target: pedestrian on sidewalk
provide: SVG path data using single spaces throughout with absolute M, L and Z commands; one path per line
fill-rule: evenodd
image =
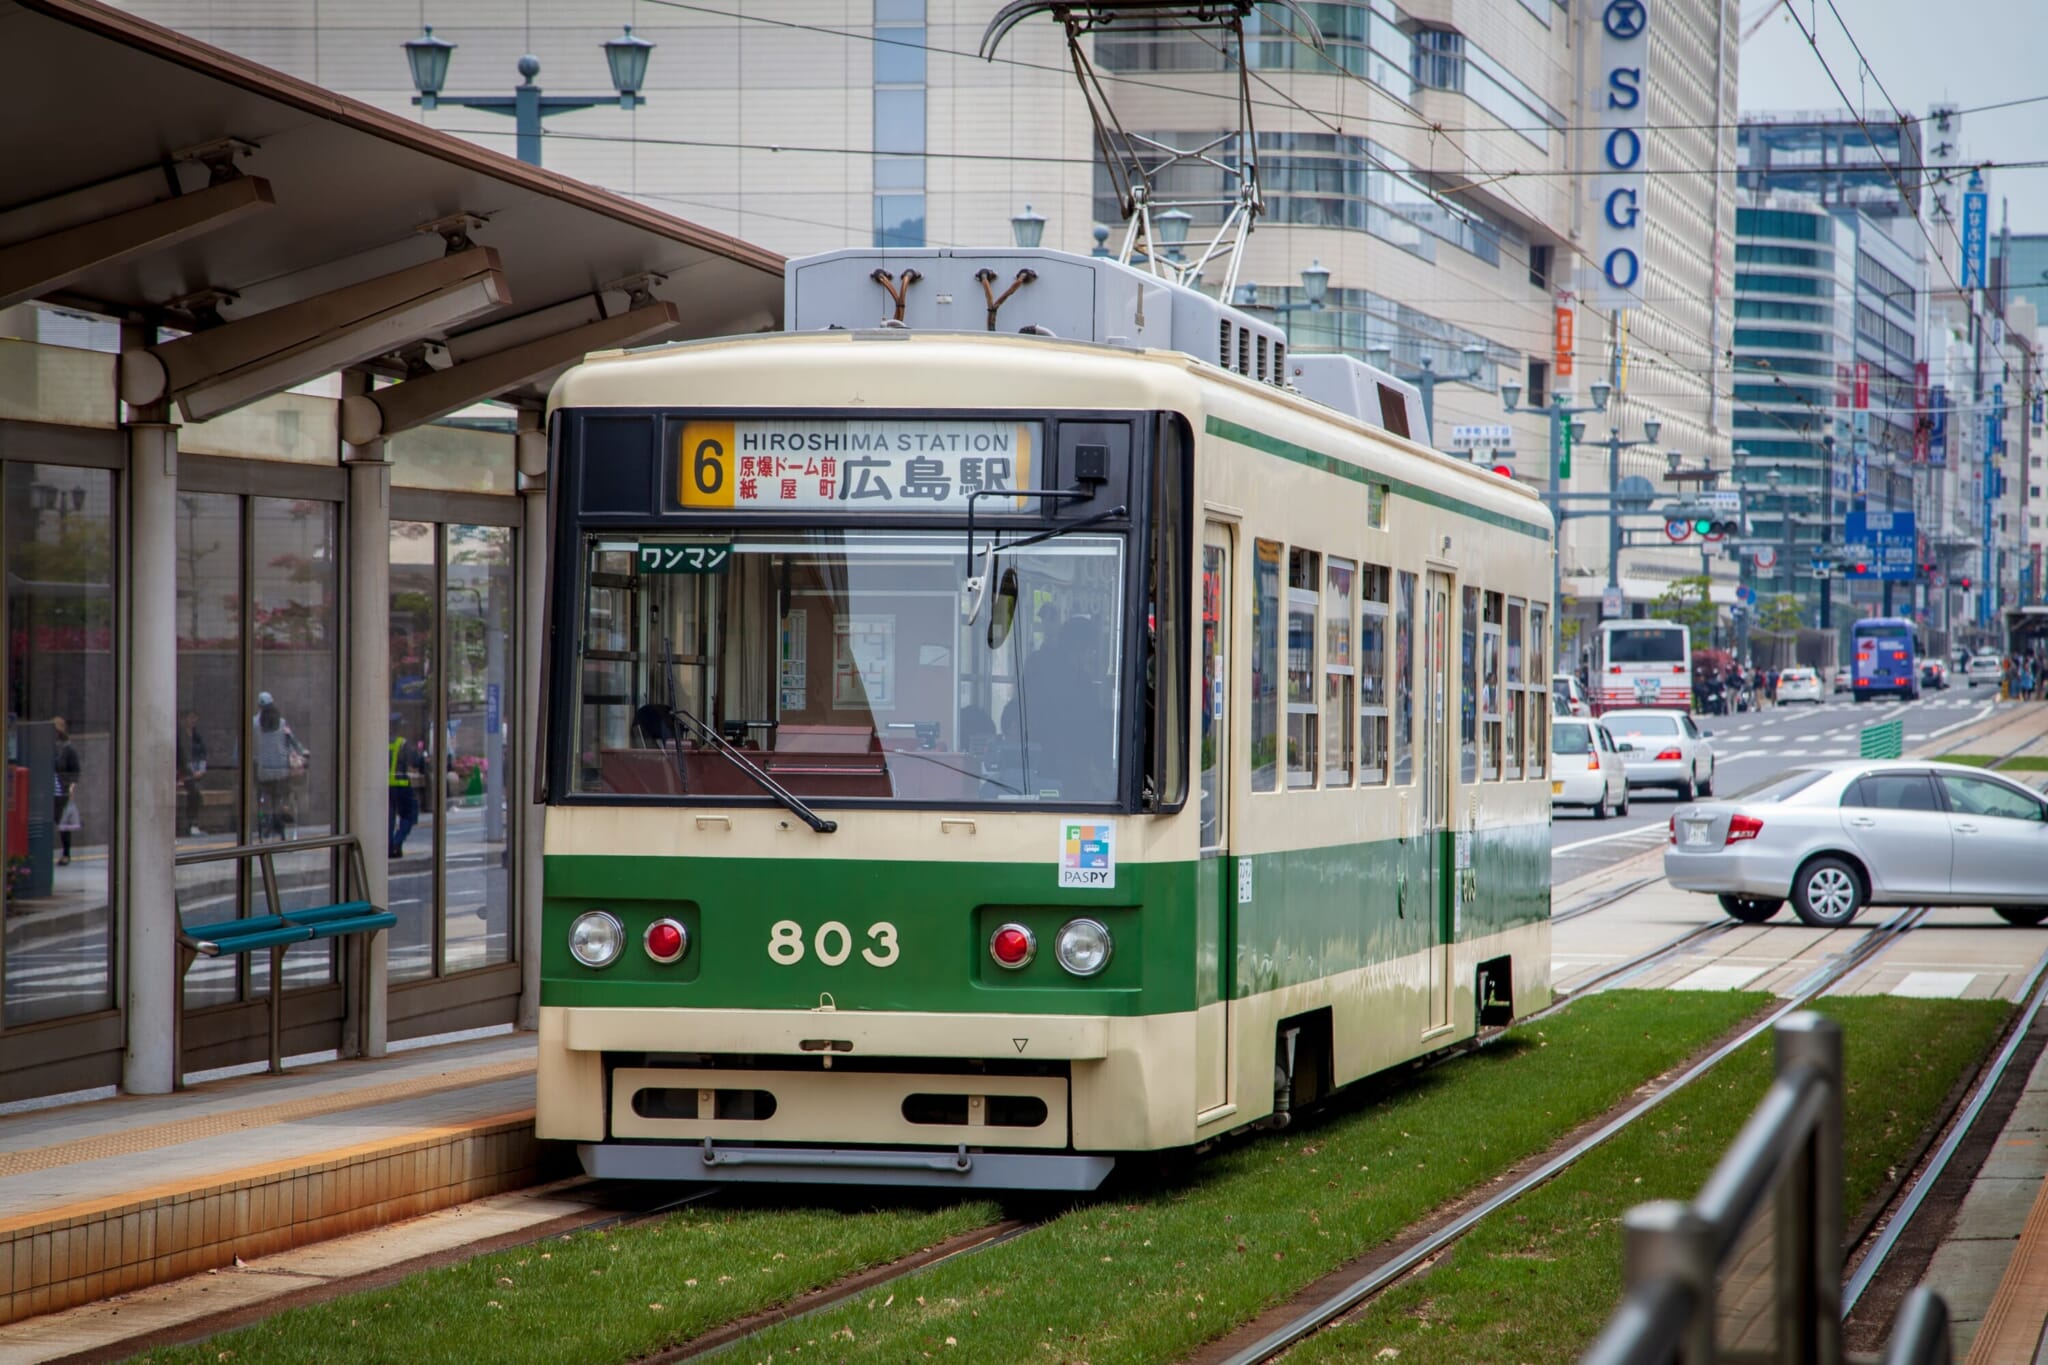
M 253 723 L 255 734 L 254 756 L 259 800 L 258 840 L 275 833 L 280 839 L 288 837 L 288 827 L 296 823 L 291 804 L 291 779 L 304 773 L 311 754 L 298 739 L 271 694 L 267 690 L 258 695 L 258 710 Z
M 208 771 L 208 748 L 200 731 L 198 711 L 187 711 L 178 732 L 177 743 L 177 760 L 182 797 L 182 824 L 190 836 L 201 835 L 200 818 L 203 808 L 203 794 L 198 780 Z
M 55 825 L 59 835 L 61 853 L 58 861 L 59 865 L 68 865 L 72 859 L 73 835 L 83 826 L 75 798 L 82 770 L 81 760 L 70 738 L 67 720 L 61 715 L 52 718 L 54 741 L 54 799 Z
M 419 796 L 414 780 L 416 776 L 425 779 L 427 766 L 418 746 L 410 742 L 400 729 L 391 739 L 388 751 L 388 790 L 389 812 L 388 857 L 395 862 L 403 857 L 405 842 L 417 824 L 419 815 Z M 391 718 L 395 730 L 402 718 L 395 712 Z

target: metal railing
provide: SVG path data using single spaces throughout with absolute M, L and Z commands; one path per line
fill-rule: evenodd
M 1842 1037 L 1840 1025 L 1812 1012 L 1789 1015 L 1775 1028 L 1775 1080 L 1692 1204 L 1662 1200 L 1638 1205 L 1623 1216 L 1626 1293 L 1623 1303 L 1582 1359 L 1582 1365 L 1707 1365 L 1719 1361 L 1769 1361 L 1840 1365 L 1843 1360 L 1841 1313 L 1843 1273 L 1843 1196 Z M 1767 1217 L 1772 1244 L 1768 1282 L 1768 1348 L 1726 1346 L 1718 1340 L 1721 1276 L 1737 1264 L 1754 1270 L 1750 1233 L 1759 1217 Z M 1885 1365 L 1946 1365 L 1952 1359 L 1946 1305 L 1923 1286 L 1905 1302 L 1896 1320 Z

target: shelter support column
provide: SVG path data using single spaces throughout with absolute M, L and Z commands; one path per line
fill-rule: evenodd
M 168 405 L 159 403 L 131 409 L 128 436 L 127 515 L 128 520 L 125 685 L 124 894 L 121 899 L 126 968 L 126 1041 L 121 1085 L 132 1094 L 168 1094 L 177 1084 L 176 994 L 179 990 L 175 861 L 179 789 L 172 780 L 177 741 L 176 521 L 178 428 L 169 421 Z M 147 344 L 145 332 L 123 337 L 126 345 Z
M 546 589 L 549 557 L 548 480 L 548 441 L 543 411 L 521 410 L 516 441 L 518 480 L 524 504 L 520 540 L 520 626 L 519 723 L 515 738 L 521 759 L 513 768 L 523 780 L 511 799 L 524 805 L 524 817 L 517 823 L 518 915 L 517 952 L 521 970 L 521 989 L 515 1024 L 522 1030 L 537 1029 L 540 1000 L 545 806 L 532 800 L 536 787 L 532 765 L 541 761 L 538 742 L 542 724 L 541 685 L 547 654 Z
M 388 776 L 391 700 L 389 653 L 390 468 L 382 437 L 363 444 L 342 446 L 348 472 L 348 570 L 350 634 L 348 652 L 348 763 L 346 797 L 348 828 L 360 839 L 372 903 L 389 907 L 389 813 Z M 384 1056 L 388 1040 L 388 930 L 372 934 L 363 958 L 367 979 L 362 993 L 349 992 L 350 1017 L 344 1022 L 344 1052 L 360 1037 L 365 1056 Z M 370 377 L 358 370 L 344 373 L 344 397 L 368 393 Z M 359 998 L 366 1005 L 366 1018 L 354 1017 Z

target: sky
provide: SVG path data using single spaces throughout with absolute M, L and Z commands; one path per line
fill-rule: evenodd
M 1929 104 L 1947 101 L 1965 108 L 2048 93 L 2048 0 L 1832 0 L 1786 0 L 1741 48 L 1740 103 L 1742 110 L 1840 109 L 1844 105 L 1823 68 L 1822 57 L 1853 101 L 1862 93 L 1867 110 L 1890 110 L 1885 91 L 1903 112 L 1924 116 Z M 2023 107 L 1963 116 L 1961 149 L 1963 161 L 2048 161 L 2048 101 Z M 2001 226 L 1999 199 L 2008 201 L 2013 232 L 2048 232 L 2048 168 L 1995 171 L 1989 177 L 1993 233 Z M 1770 0 L 1742 0 L 1745 32 Z M 1818 56 L 1798 25 L 1818 34 Z M 1870 63 L 1867 75 L 1850 36 Z

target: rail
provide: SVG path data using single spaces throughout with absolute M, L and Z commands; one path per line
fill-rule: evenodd
M 1694 1202 L 1657 1201 L 1633 1207 L 1623 1218 L 1626 1298 L 1582 1360 L 1582 1365 L 1710 1365 L 1717 1361 L 1774 1361 L 1838 1365 L 1842 1362 L 1843 1198 L 1842 1036 L 1839 1023 L 1802 1011 L 1784 1018 L 1774 1029 L 1776 1078 Z M 1720 1279 L 1741 1257 L 1747 1234 L 1760 1216 L 1769 1216 L 1772 1242 L 1768 1288 L 1769 1349 L 1725 1347 L 1717 1338 Z M 1946 1305 L 1924 1287 L 1907 1300 L 1896 1321 L 1885 1365 L 1945 1365 L 1952 1359 Z

